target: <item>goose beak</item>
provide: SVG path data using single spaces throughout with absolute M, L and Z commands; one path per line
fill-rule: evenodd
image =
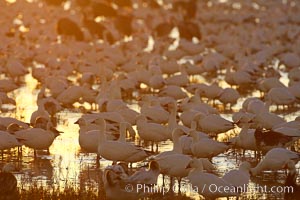
M 73 123 L 75 124 L 79 124 L 79 120 L 78 120 Z

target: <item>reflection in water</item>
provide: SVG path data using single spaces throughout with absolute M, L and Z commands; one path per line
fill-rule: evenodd
M 15 162 L 19 169 L 17 176 L 21 188 L 26 188 L 34 184 L 50 187 L 54 186 L 62 189 L 68 185 L 75 185 L 80 188 L 94 188 L 94 193 L 99 193 L 103 192 L 102 177 L 103 169 L 107 166 L 111 164 L 111 161 L 107 161 L 103 159 L 100 160 L 100 170 L 97 166 L 96 159 L 96 154 L 82 152 L 78 143 L 78 136 L 79 128 L 74 122 L 82 115 L 80 112 L 67 110 L 57 114 L 57 129 L 64 132 L 58 137 L 50 148 L 50 155 L 45 151 L 37 151 L 38 156 L 35 160 L 33 157 L 33 150 L 22 146 L 22 157 L 18 156 L 17 148 L 5 151 L 2 158 L 1 163 L 5 163 L 9 161 Z M 6 116 L 12 116 L 21 119 L 25 121 L 29 121 L 31 114 L 36 108 L 36 96 L 38 92 L 37 88 L 37 83 L 30 75 L 26 75 L 26 86 L 19 89 L 14 92 L 17 102 L 18 107 L 10 111 Z M 213 158 L 213 162 L 217 167 L 217 173 L 221 176 L 228 171 L 237 167 L 244 160 L 240 160 L 242 152 L 239 150 L 232 150 Z M 274 181 L 274 174 L 267 172 L 256 178 L 252 178 L 249 188 L 253 188 L 266 185 L 268 189 L 273 186 L 282 186 L 286 175 L 283 171 L 276 176 L 278 181 Z M 256 191 L 256 190 L 245 194 L 245 198 L 252 199 L 260 198 L 265 199 L 278 197 L 282 197 L 283 194 L 265 193 L 261 191 Z M 291 111 L 275 111 L 286 119 L 291 120 L 298 116 L 300 112 L 296 109 Z M 217 140 L 226 141 L 240 131 L 238 127 L 233 130 L 219 135 Z M 167 141 L 160 144 L 160 151 L 172 150 L 172 141 Z M 238 104 L 232 108 L 237 111 L 243 102 L 244 98 L 239 100 Z M 245 154 L 244 159 L 254 157 L 253 153 L 249 151 Z M 231 119 L 231 112 L 222 115 L 225 119 Z M 195 193 L 188 193 L 189 196 L 196 199 L 200 197 Z M 132 167 L 138 167 L 145 164 L 139 162 Z M 162 185 L 162 176 L 159 176 L 158 184 Z M 187 184 L 187 180 L 183 179 L 183 184 Z M 146 142 L 145 147 L 150 149 Z M 136 143 L 141 142 L 137 138 Z M 132 106 L 137 109 L 137 106 Z
M 83 112 L 88 112 L 90 105 L 76 103 L 76 108 L 68 109 L 59 112 L 54 120 L 57 129 L 64 132 L 56 138 L 50 149 L 50 155 L 45 151 L 38 151 L 36 160 L 33 156 L 33 150 L 22 146 L 22 155 L 17 148 L 3 151 L 0 161 L 0 166 L 8 162 L 14 162 L 19 170 L 16 174 L 20 189 L 27 189 L 34 184 L 38 186 L 44 186 L 50 189 L 57 188 L 60 190 L 70 186 L 81 189 L 92 189 L 94 193 L 103 198 L 104 193 L 102 179 L 103 171 L 111 162 L 104 159 L 100 159 L 100 168 L 96 160 L 96 154 L 91 153 L 87 153 L 80 149 L 78 138 L 79 126 L 73 123 L 79 119 Z M 12 97 L 16 100 L 16 109 L 12 106 L 3 107 L 4 112 L 0 116 L 11 116 L 29 123 L 31 115 L 37 108 L 36 99 L 41 86 L 30 74 L 25 76 L 25 85 L 17 89 L 12 93 Z M 272 193 L 261 190 L 253 190 L 259 186 L 267 186 L 267 190 L 274 186 L 282 186 L 286 175 L 282 169 L 276 176 L 270 172 L 266 172 L 256 177 L 251 179 L 249 186 L 252 190 L 242 196 L 246 199 L 270 199 L 283 198 L 283 192 Z M 230 149 L 225 153 L 218 155 L 211 160 L 217 168 L 216 172 L 220 177 L 228 171 L 237 167 L 245 160 L 252 160 L 258 163 L 252 151 L 246 151 L 244 157 L 242 151 Z M 260 97 L 260 92 L 241 87 L 237 89 L 243 97 L 239 99 L 238 103 L 232 107 L 232 110 L 225 110 L 223 105 L 214 105 L 222 112 L 221 116 L 231 121 L 232 113 L 240 109 L 244 100 L 248 97 Z M 217 78 L 208 74 L 205 76 L 193 76 L 193 79 L 199 81 L 199 83 L 206 83 L 218 82 L 223 88 L 230 87 L 224 80 L 226 70 L 222 70 L 222 72 Z M 299 107 L 281 111 L 272 106 L 270 111 L 285 118 L 288 122 L 300 115 Z M 232 137 L 239 133 L 240 129 L 236 128 L 223 134 L 218 135 L 218 141 L 227 141 Z M 171 150 L 173 143 L 169 141 L 159 143 L 159 152 Z M 286 72 L 280 72 L 282 82 L 287 86 L 289 80 Z M 147 51 L 151 51 L 157 44 L 151 36 Z M 150 150 L 150 144 L 142 142 L 136 137 L 134 143 L 143 145 L 148 150 Z M 170 50 L 174 50 L 180 45 L 178 39 L 170 46 Z M 145 165 L 146 161 L 134 164 L 132 172 L 137 168 Z M 194 199 L 199 199 L 199 195 L 195 193 L 185 193 L 190 197 Z M 274 64 L 275 68 L 280 68 L 279 61 L 275 59 Z M 238 3 L 233 5 L 234 9 L 240 9 L 242 5 Z M 178 29 L 174 28 L 172 35 L 178 37 Z M 139 110 L 139 105 L 133 103 L 130 107 Z M 228 0 L 221 0 L 217 1 L 209 1 L 209 3 L 216 2 L 226 3 Z M 162 185 L 162 176 L 159 176 L 158 185 Z M 73 76 L 68 78 L 75 82 L 78 77 Z M 297 141 L 295 147 L 296 151 L 300 149 Z M 182 180 L 183 185 L 187 185 L 187 179 Z M 40 18 L 41 26 L 45 20 Z M 27 31 L 26 27 L 22 27 L 25 33 Z M 14 0 L 7 0 L 7 2 L 14 2 Z M 21 22 L 16 19 L 15 23 Z M 167 185 L 170 181 L 167 178 Z M 40 58 L 36 55 L 36 59 Z

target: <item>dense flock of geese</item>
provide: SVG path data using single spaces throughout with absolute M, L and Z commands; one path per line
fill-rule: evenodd
M 146 194 L 125 192 L 125 184 L 156 184 L 159 174 L 177 179 L 179 188 L 182 178 L 200 188 L 210 184 L 238 187 L 249 183 L 251 177 L 269 170 L 275 171 L 289 169 L 285 184 L 298 188 L 296 181 L 297 174 L 296 165 L 300 157 L 297 146 L 300 135 L 300 116 L 288 121 L 279 112 L 299 114 L 300 90 L 300 6 L 298 2 L 289 0 L 275 1 L 256 0 L 252 1 L 225 1 L 163 0 L 159 1 L 145 0 L 85 0 L 45 0 L 20 1 L 0 1 L 1 24 L 0 63 L 0 105 L 1 109 L 0 126 L 0 149 L 2 153 L 11 148 L 18 148 L 21 154 L 22 145 L 33 149 L 36 158 L 36 150 L 48 150 L 57 136 L 64 134 L 56 129 L 55 119 L 58 113 L 88 103 L 89 110 L 79 107 L 83 114 L 75 123 L 79 125 L 79 144 L 83 151 L 97 154 L 98 158 L 114 161 L 112 165 L 106 167 L 103 178 L 106 195 L 110 199 L 137 199 Z M 8 104 L 18 107 L 14 94 L 16 90 L 24 85 L 24 77 L 29 74 L 38 81 L 37 109 L 28 122 L 6 115 Z M 244 161 L 236 169 L 228 171 L 222 178 L 214 174 L 215 167 L 211 160 L 230 149 L 238 149 L 262 152 L 263 156 L 255 167 L 243 154 L 239 159 Z M 9 182 L 9 187 L 0 190 L 1 195 L 10 190 L 15 190 L 17 182 L 10 173 L 13 169 L 8 162 L 0 174 L 0 187 Z M 228 193 L 222 192 L 212 193 L 206 189 L 199 192 L 203 197 L 211 199 L 227 196 L 240 196 L 238 192 Z M 234 129 L 239 131 L 226 142 L 217 141 L 218 135 L 229 132 Z M 149 169 L 141 168 L 132 173 L 128 165 L 149 161 Z M 168 140 L 173 141 L 173 150 L 160 152 L 160 143 Z M 148 151 L 144 146 L 137 146 L 128 139 L 137 137 L 140 141 L 151 142 Z M 229 113 L 232 119 L 224 118 L 224 113 Z

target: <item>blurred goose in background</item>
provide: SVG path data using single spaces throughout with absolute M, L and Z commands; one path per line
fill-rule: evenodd
M 164 87 L 164 88 L 160 90 L 159 95 L 160 96 L 166 96 L 174 98 L 176 100 L 178 100 L 183 99 L 187 97 L 187 93 L 180 87 L 175 85 L 168 85 Z
M 14 81 L 10 79 L 1 79 L 0 82 L 0 92 L 2 92 L 6 93 L 11 92 L 18 88 L 18 87 Z
M 285 88 L 285 85 L 277 78 L 276 78 L 270 77 L 272 78 L 267 78 L 259 80 L 258 79 L 257 85 L 258 89 L 262 92 L 266 94 L 267 93 L 273 88 L 277 88 L 281 87 Z
M 140 111 L 141 114 L 145 116 L 153 122 L 160 124 L 163 123 L 167 123 L 169 118 L 170 113 L 164 109 L 161 105 L 158 100 L 146 99 L 146 101 L 143 101 L 142 104 Z
M 271 104 L 275 104 L 277 106 L 277 110 L 278 109 L 280 105 L 285 106 L 285 105 L 289 106 L 293 105 L 296 100 L 295 96 L 291 93 L 289 92 L 288 88 L 284 87 L 277 87 L 279 88 L 274 88 L 270 89 L 266 96 L 268 102 L 269 101 Z
M 255 176 L 265 170 L 270 170 L 275 171 L 283 169 L 287 167 L 287 164 L 291 164 L 299 161 L 300 157 L 299 153 L 288 150 L 284 148 L 274 148 L 272 149 L 266 153 L 265 157 L 258 163 L 256 167 L 250 169 L 250 171 L 251 175 Z
M 283 118 L 273 113 L 267 112 L 263 112 L 263 111 L 259 113 L 254 116 L 253 121 L 256 125 L 256 127 L 258 127 L 268 129 L 270 130 L 271 129 L 275 126 L 279 124 L 281 124 L 286 122 Z
M 224 89 L 223 90 L 218 98 L 224 105 L 225 109 L 228 103 L 230 108 L 237 103 L 237 102 L 240 97 L 240 95 L 238 91 L 232 88 L 226 88 Z

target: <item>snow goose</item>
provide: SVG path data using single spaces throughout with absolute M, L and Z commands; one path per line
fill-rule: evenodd
M 273 113 L 267 112 L 261 112 L 257 114 L 256 114 L 254 118 L 253 117 L 253 122 L 257 124 L 255 125 L 258 127 L 262 127 L 266 129 L 271 129 L 275 126 L 279 124 L 285 123 L 286 121 L 281 117 Z
M 300 130 L 300 117 L 296 117 L 293 121 L 285 122 L 277 125 L 273 127 L 273 131 L 274 130 L 278 128 L 286 127 L 298 130 Z
M 182 148 L 180 142 L 179 144 L 179 140 L 180 136 L 184 135 L 183 129 L 182 131 L 180 128 L 175 128 L 172 133 L 173 149 L 169 151 L 166 151 L 162 152 L 155 156 L 155 160 L 156 159 L 169 155 L 178 153 L 182 153 Z
M 160 171 L 163 175 L 167 175 L 171 177 L 172 178 L 174 177 L 178 179 L 178 184 L 180 189 L 180 183 L 182 178 L 187 176 L 189 171 L 189 169 L 186 169 L 186 167 L 192 158 L 190 156 L 179 153 L 175 153 L 173 154 L 167 155 L 159 158 L 155 158 L 155 161 L 157 161 L 159 165 L 160 169 Z
M 133 144 L 121 141 L 116 141 L 106 140 L 105 134 L 106 130 L 106 124 L 105 120 L 100 118 L 99 120 L 101 120 L 100 128 L 98 131 L 99 136 L 98 153 L 99 155 L 108 160 L 111 160 L 115 162 L 120 161 L 128 162 L 129 163 L 138 162 L 143 160 L 147 157 L 149 156 L 146 151 L 145 151 L 141 148 L 134 145 Z
M 223 90 L 218 98 L 224 105 L 225 109 L 226 107 L 226 105 L 229 104 L 230 108 L 237 103 L 237 102 L 240 97 L 240 95 L 238 91 L 232 88 L 227 88 L 223 89 Z
M 284 87 L 277 87 L 279 88 L 274 88 L 270 89 L 266 96 L 268 101 L 270 101 L 271 104 L 273 104 L 277 105 L 277 110 L 279 105 L 285 105 L 289 106 L 293 104 L 296 100 L 295 96 L 290 92 L 289 92 L 288 88 Z
M 1 79 L 0 82 L 0 92 L 2 92 L 6 93 L 11 92 L 16 89 L 18 88 L 18 87 L 13 80 L 9 79 Z
M 81 97 L 83 93 L 83 91 L 82 93 L 83 87 L 74 85 L 73 86 L 69 86 L 68 88 L 64 90 L 58 95 L 56 99 L 64 106 L 70 107 L 71 106 L 76 102 L 78 102 Z
M 162 123 L 167 123 L 169 118 L 170 113 L 163 108 L 158 100 L 147 100 L 142 102 L 142 107 L 141 105 L 140 113 L 144 115 L 153 122 L 161 124 Z
M 10 57 L 12 58 L 9 58 L 6 64 L 7 71 L 9 75 L 12 79 L 17 80 L 17 83 L 20 79 L 20 77 L 25 75 L 29 72 L 27 68 L 16 58 Z
M 245 188 L 247 187 L 250 180 L 250 171 L 251 165 L 249 162 L 245 161 L 239 166 L 239 169 L 235 169 L 228 172 L 222 177 L 223 179 L 231 184 L 236 187 Z
M 157 123 L 146 122 L 148 121 L 144 115 L 139 115 L 136 120 L 137 130 L 138 135 L 144 140 L 147 141 L 151 141 L 152 143 L 152 151 L 153 149 L 153 143 L 156 143 L 156 147 L 158 148 L 158 142 L 164 141 L 165 140 L 170 139 L 170 135 L 168 127 Z
M 14 135 L 13 135 L 6 131 L 0 131 L 0 150 L 3 150 L 13 148 L 21 145 L 21 144 Z
M 26 146 L 35 150 L 43 150 L 47 149 L 48 150 L 51 145 L 56 137 L 60 135 L 58 131 L 52 131 L 50 130 L 54 127 L 51 127 L 51 122 L 48 122 L 47 129 L 48 130 L 45 130 L 41 128 L 30 128 L 22 130 L 16 131 L 14 133 L 15 137 L 23 144 Z M 36 151 L 34 151 L 34 154 L 36 158 Z
M 293 52 L 287 52 L 283 54 L 282 54 L 279 56 L 282 63 L 288 68 L 295 68 L 299 66 L 300 64 L 300 60 L 299 55 Z
M 220 133 L 223 133 L 234 128 L 234 123 L 225 119 L 220 116 L 216 114 L 210 114 L 206 115 L 202 113 L 198 113 L 194 118 L 194 120 L 197 120 L 197 130 L 200 130 L 206 133 L 214 135 L 214 136 Z
M 132 200 L 136 200 L 140 198 L 138 193 L 136 191 L 138 190 L 134 190 L 131 192 L 129 192 L 125 190 L 125 185 L 123 181 L 119 179 L 121 179 L 119 175 L 112 170 L 109 169 L 105 171 L 103 176 L 103 180 L 105 191 L 106 198 L 110 200 L 116 200 L 121 199 L 128 200 L 126 199 Z
M 247 102 L 245 105 L 246 109 L 247 112 L 255 114 L 258 114 L 262 112 L 269 112 L 269 102 L 265 103 L 259 99 L 252 99 L 254 100 L 250 100 L 248 104 Z M 246 106 L 247 104 L 247 108 Z
M 229 85 L 234 86 L 234 85 L 239 87 L 242 86 L 246 86 L 246 85 L 255 83 L 255 79 L 250 73 L 245 70 L 240 70 L 242 69 L 232 72 L 231 69 L 228 69 L 227 71 L 226 69 L 225 80 Z
M 41 105 L 38 105 L 38 109 L 31 114 L 30 123 L 32 125 L 33 125 L 38 117 L 42 117 L 48 120 L 50 120 L 50 115 L 45 109 L 44 105 L 43 104 L 39 104 Z
M 252 125 L 249 123 L 243 123 L 242 128 L 238 136 L 235 137 L 230 139 L 229 141 L 234 147 L 243 149 L 244 150 L 251 150 L 255 151 L 259 150 L 259 149 L 256 144 L 255 134 L 254 136 L 255 129 L 250 129 L 248 128 Z
M 291 84 L 288 88 L 288 90 L 294 97 L 295 95 L 296 101 L 297 102 L 299 102 L 300 98 L 300 83 L 296 83 L 292 85 Z M 299 79 L 300 81 L 300 78 Z
M 266 78 L 264 79 L 258 80 L 257 85 L 259 90 L 262 92 L 266 93 L 273 88 L 281 87 L 285 87 L 285 85 L 281 82 L 280 81 L 278 78 Z
M 165 79 L 166 84 L 169 85 L 175 85 L 181 87 L 187 86 L 188 85 L 190 81 L 189 82 L 189 77 L 183 66 L 180 66 L 180 74 L 175 74 Z
M 157 180 L 158 176 L 160 173 L 160 168 L 158 162 L 154 160 L 151 160 L 149 163 L 149 169 L 145 170 L 146 169 L 141 169 L 137 171 L 129 177 L 126 180 L 126 182 L 137 184 L 137 183 L 144 184 L 153 184 L 151 185 L 157 184 Z
M 15 167 L 13 163 L 6 163 L 3 167 L 1 172 L 0 173 L 0 194 L 1 198 L 8 199 L 17 199 L 19 198 L 17 188 L 17 180 L 16 178 L 11 172 L 15 170 Z
M 210 187 L 206 187 L 213 185 L 217 187 L 215 188 L 221 188 L 228 187 L 226 188 L 235 187 L 229 182 L 228 182 L 224 179 L 217 176 L 213 174 L 203 172 L 203 164 L 201 160 L 197 159 L 192 159 L 186 166 L 187 169 L 191 169 L 187 177 L 189 181 L 193 186 L 198 188 L 198 193 L 209 199 L 214 199 L 219 197 L 223 197 L 236 196 L 239 194 L 235 192 L 226 191 L 222 191 L 218 190 L 215 192 L 211 192 L 211 191 Z
M 191 97 L 190 97 L 183 99 L 179 107 L 181 111 L 194 110 L 201 111 L 199 112 L 214 114 L 218 114 L 218 113 L 217 109 L 213 107 L 206 103 L 202 102 L 201 98 L 200 97 L 201 89 L 197 88 L 198 89 L 195 89 L 194 95 Z
M 195 130 L 191 130 L 189 134 L 193 137 L 193 141 L 191 147 L 191 149 L 192 155 L 198 158 L 211 158 L 217 155 L 226 151 L 229 147 L 227 144 L 219 142 L 209 138 L 199 138 L 199 134 Z
M 186 91 L 185 93 L 182 88 L 178 86 L 174 85 L 168 85 L 166 86 L 159 92 L 159 96 L 168 96 L 174 98 L 176 100 L 183 99 L 187 97 Z
M 270 170 L 274 171 L 282 169 L 286 167 L 288 163 L 294 160 L 298 162 L 298 161 L 300 158 L 299 153 L 288 150 L 284 148 L 274 148 L 272 149 L 266 153 L 265 157 L 258 163 L 256 167 L 250 169 L 250 171 L 251 175 L 255 176 L 261 172 L 265 170 Z
M 5 126 L 3 127 L 8 127 L 10 124 L 15 123 L 13 124 L 18 124 L 20 126 L 24 128 L 29 128 L 29 124 L 19 120 L 15 118 L 9 117 L 1 117 L 0 115 L 0 125 Z
M 223 88 L 218 85 L 219 84 L 215 82 L 210 85 L 208 85 L 205 87 L 199 88 L 200 93 L 199 94 L 200 96 L 208 98 L 210 101 L 211 99 L 214 104 L 215 100 L 216 99 L 220 96 L 223 91 Z

